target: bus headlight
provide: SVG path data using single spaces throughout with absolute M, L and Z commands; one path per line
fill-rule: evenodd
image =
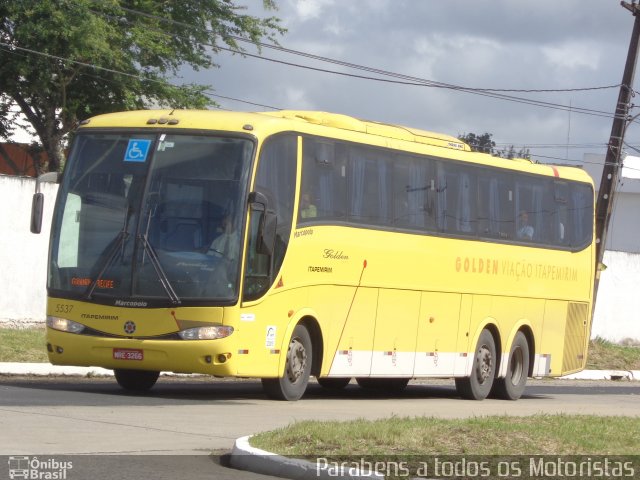
M 232 326 L 223 326 L 211 326 L 192 328 L 178 332 L 179 336 L 184 340 L 209 340 L 225 338 L 232 334 L 234 330 Z
M 58 317 L 52 316 L 47 316 L 46 322 L 47 326 L 53 329 L 65 332 L 72 333 L 81 333 L 85 328 L 85 326 L 81 324 L 74 321 Z

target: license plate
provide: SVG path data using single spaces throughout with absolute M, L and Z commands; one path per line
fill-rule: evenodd
M 113 359 L 120 360 L 127 360 L 142 361 L 144 357 L 143 350 L 141 349 L 135 349 L 113 348 Z

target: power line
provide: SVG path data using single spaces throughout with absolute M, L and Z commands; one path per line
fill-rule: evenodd
M 504 93 L 548 93 L 579 92 L 619 88 L 620 84 L 579 88 L 537 89 L 490 88 L 468 87 L 425 79 L 420 79 L 416 77 L 407 77 L 426 82 L 433 83 L 433 86 L 439 86 L 443 88 L 447 88 L 458 89 L 470 92 L 474 91 L 481 92 Z M 267 48 L 324 62 L 345 66 L 351 68 L 364 70 L 385 75 L 405 77 L 405 75 L 343 61 L 283 47 L 276 45 L 259 42 L 255 42 L 260 47 Z M 231 36 L 235 40 L 248 43 L 254 43 L 247 39 L 237 36 Z
M 611 118 L 616 118 L 614 114 L 602 111 L 577 107 L 572 107 L 560 104 L 535 100 L 496 93 L 493 91 L 511 91 L 506 89 L 480 89 L 460 86 L 427 80 L 363 66 L 284 48 L 278 46 L 251 41 L 240 37 L 230 36 L 237 40 L 279 50 L 341 65 L 351 68 L 355 68 L 406 80 L 400 81 L 328 70 L 320 68 L 296 64 L 236 50 L 209 44 L 203 44 L 217 49 L 241 54 L 255 58 L 310 70 L 363 79 L 408 85 L 433 87 L 450 89 L 498 99 L 541 107 L 574 112 L 589 115 Z M 145 81 L 156 81 L 167 85 L 178 86 L 170 83 L 95 65 L 52 55 L 0 42 L 1 45 L 60 60 L 74 63 L 88 67 L 135 78 Z M 173 23 L 191 28 L 191 25 L 122 7 L 125 11 L 166 22 Z M 231 100 L 272 109 L 278 109 L 277 107 L 226 97 Z M 610 88 L 614 86 L 605 86 L 603 87 L 590 87 L 581 90 L 590 90 Z M 558 89 L 558 91 L 577 91 L 582 89 Z M 94 12 L 111 18 L 115 18 L 103 12 Z M 211 96 L 217 96 L 209 91 L 205 91 Z M 180 37 L 177 33 L 172 36 Z M 214 33 L 207 29 L 207 33 Z M 537 90 L 541 92 L 545 90 Z
M 150 78 L 100 66 L 38 51 L 26 48 L 0 42 L 0 48 L 8 53 L 19 55 L 21 54 L 10 49 L 14 49 L 33 54 L 65 62 L 77 64 L 92 69 L 104 71 L 137 79 L 143 81 L 147 81 L 166 85 L 180 87 L 167 81 Z M 210 97 L 228 100 L 275 110 L 279 110 L 282 108 L 236 98 L 215 93 L 209 90 L 204 90 L 203 93 Z M 516 145 L 515 143 L 503 142 L 494 144 L 497 146 L 511 146 L 531 149 L 546 148 L 566 148 L 567 144 L 528 144 Z M 573 144 L 567 145 L 571 148 L 591 148 L 606 147 L 606 144 Z M 568 160 L 564 158 L 532 154 L 531 155 L 538 158 L 544 158 L 556 160 Z M 112 82 L 112 80 L 102 77 L 96 76 L 81 72 L 80 74 L 98 79 L 107 82 Z M 569 161 L 581 162 L 577 160 L 571 160 Z M 630 145 L 627 146 L 634 148 Z
M 71 59 L 38 51 L 15 45 L 8 44 L 4 42 L 0 42 L 0 49 L 10 54 L 21 55 L 11 49 L 15 49 L 27 53 L 41 56 L 52 59 L 75 64 L 96 70 L 103 71 L 132 78 L 146 82 L 157 83 L 163 85 L 177 87 L 181 86 L 164 80 L 156 79 L 109 68 L 89 63 Z M 211 90 L 204 90 L 202 93 L 209 97 L 224 99 L 275 110 L 279 110 L 281 108 L 240 99 L 215 93 Z M 106 82 L 111 82 L 111 80 L 101 77 L 94 77 Z M 86 73 L 80 73 L 86 75 Z
M 120 71 L 85 62 L 70 59 L 33 50 L 18 46 L 0 42 L 0 46 L 7 47 L 2 49 L 13 54 L 19 54 L 11 49 L 20 50 L 31 54 L 35 54 L 54 59 L 66 62 L 73 63 L 93 69 L 126 76 L 144 81 L 179 87 L 179 86 L 166 81 L 151 78 Z M 281 108 L 254 102 L 253 102 L 214 93 L 209 90 L 204 90 L 203 93 L 210 97 L 220 98 L 243 103 L 255 106 L 277 110 Z M 525 148 L 567 148 L 565 144 L 550 145 L 541 144 L 543 145 L 530 144 L 522 146 Z M 570 147 L 572 148 L 592 148 L 606 146 L 605 144 L 595 144 L 593 145 L 576 145 Z M 565 158 L 554 157 L 532 154 L 532 156 L 539 158 L 545 158 L 557 160 L 569 161 Z M 382 81 L 389 81 L 386 79 L 379 79 L 350 74 L 343 72 L 335 72 L 335 73 Z M 236 53 L 237 51 L 220 47 L 213 47 Z M 323 71 L 327 70 L 304 66 L 302 67 Z M 405 84 L 422 85 L 418 83 L 401 82 Z M 255 55 L 247 54 L 257 58 L 265 59 L 266 58 Z M 103 77 L 96 77 L 104 81 L 111 81 Z M 607 87 L 592 87 L 591 89 L 609 88 Z M 571 110 L 576 112 L 576 107 L 572 107 Z M 290 64 L 285 62 L 274 60 L 280 63 Z M 569 160 L 575 162 L 581 162 L 577 160 Z M 510 145 L 508 144 L 497 144 L 500 145 Z M 87 75 L 85 72 L 81 74 Z M 264 46 L 269 46 L 265 43 Z M 241 40 L 248 41 L 246 39 Z
M 176 85 L 166 81 L 146 77 L 116 70 L 84 62 L 74 60 L 63 57 L 45 53 L 22 47 L 0 42 L 0 46 L 6 53 L 21 55 L 9 49 L 16 49 L 28 53 L 66 62 L 77 64 L 85 67 L 125 76 L 137 79 L 166 85 L 179 87 L 181 85 Z M 206 90 L 202 92 L 210 97 L 220 98 L 228 100 L 275 110 L 279 110 L 281 108 L 218 94 Z M 496 143 L 496 146 L 511 146 L 531 149 L 536 148 L 566 148 L 567 144 L 534 144 L 518 145 L 506 142 Z M 568 159 L 564 158 L 530 153 L 531 157 L 548 159 L 581 164 L 586 164 L 603 165 L 599 162 L 587 162 L 583 160 Z M 573 144 L 567 145 L 571 148 L 591 148 L 606 147 L 606 144 Z M 81 75 L 89 76 L 107 82 L 112 82 L 112 80 L 80 72 Z M 625 143 L 626 146 L 640 153 L 640 150 L 629 144 Z M 216 105 L 214 108 L 225 110 L 225 108 Z M 634 170 L 640 170 L 632 167 L 625 167 Z
M 415 77 L 411 77 L 388 71 L 344 61 L 284 47 L 278 45 L 255 41 L 240 36 L 232 35 L 228 36 L 234 40 L 245 43 L 315 60 L 379 74 L 387 76 L 407 77 L 418 82 L 416 83 L 397 82 L 402 84 L 417 85 L 424 85 L 428 83 L 435 87 L 458 89 L 471 92 L 470 91 L 504 93 L 553 93 L 590 91 L 619 88 L 621 84 L 576 88 L 538 89 L 528 89 L 486 88 L 468 87 Z M 182 26 L 188 28 L 194 28 L 192 25 L 172 19 L 162 17 L 137 10 L 121 6 L 120 8 L 124 11 L 149 18 Z M 245 52 L 236 51 L 235 53 L 239 53 L 245 55 L 249 55 Z M 206 33 L 215 33 L 210 30 L 206 28 Z M 224 49 L 218 46 L 210 45 L 212 47 Z M 363 77 L 369 79 L 375 80 L 377 78 Z M 341 73 L 331 71 L 329 73 Z
M 577 144 L 555 143 L 556 144 L 547 143 L 543 144 L 527 143 L 526 144 L 509 142 L 496 142 L 495 146 L 507 147 L 512 146 L 516 147 L 529 148 L 551 149 L 562 148 L 582 149 L 595 148 L 604 148 L 608 145 L 605 143 L 589 143 Z
M 608 112 L 580 107 L 576 107 L 508 95 L 499 92 L 518 91 L 511 89 L 491 89 L 467 87 L 415 77 L 320 56 L 260 42 L 255 42 L 242 37 L 230 35 L 228 37 L 235 40 L 308 58 L 380 75 L 395 78 L 400 80 L 390 80 L 383 78 L 360 75 L 298 64 L 249 53 L 236 49 L 229 48 L 207 43 L 202 44 L 216 49 L 289 66 L 349 77 L 397 84 L 447 89 L 513 102 L 546 108 L 608 118 L 615 118 L 615 114 Z M 124 7 L 119 7 L 124 11 L 137 15 L 193 29 L 193 25 Z M 590 87 L 579 89 L 553 89 L 561 92 L 595 90 L 620 87 L 617 85 Z M 112 18 L 114 17 L 105 13 L 91 10 L 95 13 Z M 186 38 L 171 32 L 170 35 L 180 38 Z M 209 29 L 204 29 L 208 34 L 216 34 Z M 536 92 L 545 92 L 545 89 L 537 89 Z
M 68 58 L 42 52 L 27 48 L 14 45 L 0 41 L 0 46 L 5 47 L 3 50 L 9 53 L 15 53 L 11 50 L 14 49 L 29 53 L 38 55 L 49 58 L 79 65 L 94 69 L 125 76 L 137 79 L 151 82 L 172 85 L 167 82 L 138 75 L 120 71 L 77 60 L 73 60 Z

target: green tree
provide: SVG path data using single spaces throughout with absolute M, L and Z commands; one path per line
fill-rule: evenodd
M 510 146 L 501 150 L 497 151 L 497 156 L 508 159 L 520 158 L 530 160 L 531 158 L 530 149 L 523 147 L 520 150 L 516 151 L 514 145 L 510 145 Z
M 508 159 L 521 158 L 530 160 L 531 158 L 530 150 L 528 148 L 524 147 L 517 151 L 515 149 L 516 146 L 512 145 L 501 150 L 496 149 L 496 144 L 492 139 L 493 134 L 485 133 L 480 135 L 472 133 L 466 133 L 468 134 L 459 135 L 458 138 L 468 144 L 473 151 L 490 154 L 496 156 Z
M 0 137 L 5 138 L 16 128 L 17 106 L 35 132 L 49 158 L 48 171 L 57 171 L 62 166 L 64 137 L 83 119 L 101 113 L 154 106 L 174 108 L 202 108 L 215 103 L 205 94 L 208 86 L 191 84 L 177 86 L 168 80 L 178 75 L 180 67 L 189 66 L 195 70 L 216 67 L 213 56 L 221 46 L 243 52 L 237 41 L 240 37 L 255 43 L 265 39 L 272 41 L 285 31 L 276 17 L 259 18 L 248 14 L 232 0 L 3 0 L 0 4 Z M 275 10 L 275 0 L 262 0 L 265 10 Z
M 479 135 L 472 133 L 466 133 L 468 134 L 459 135 L 458 138 L 466 143 L 471 147 L 472 151 L 474 151 L 483 153 L 494 154 L 494 150 L 496 145 L 492 138 L 492 134 L 486 133 Z

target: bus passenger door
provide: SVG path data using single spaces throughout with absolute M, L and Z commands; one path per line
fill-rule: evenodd
M 417 338 L 416 355 L 414 376 L 449 376 L 455 373 L 456 361 L 459 357 L 458 337 L 462 329 L 466 332 L 466 326 L 460 327 L 461 295 L 452 293 L 422 292 Z
M 420 292 L 380 289 L 379 293 L 371 367 L 371 377 L 413 377 L 416 342 L 416 334 L 420 304 Z

